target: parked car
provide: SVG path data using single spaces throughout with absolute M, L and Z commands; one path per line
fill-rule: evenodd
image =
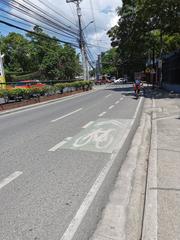
M 100 80 L 96 80 L 95 83 L 97 85 L 106 84 L 106 80 L 104 79 L 98 79 Z
M 102 83 L 100 79 L 95 81 L 95 85 L 101 85 Z
M 15 88 L 23 88 L 27 89 L 35 87 L 33 88 L 41 88 L 46 86 L 46 84 L 42 83 L 38 80 L 24 80 L 17 82 L 15 86 Z
M 119 84 L 119 79 L 115 79 L 113 80 L 114 84 Z
M 113 83 L 118 84 L 123 84 L 127 83 L 127 80 L 124 78 L 119 78 L 113 81 L 115 82 Z
M 107 84 L 108 83 L 112 83 L 114 81 L 110 79 L 106 79 Z

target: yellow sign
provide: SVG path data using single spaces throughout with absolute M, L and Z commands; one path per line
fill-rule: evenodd
M 145 73 L 150 73 L 150 69 L 148 68 L 146 68 Z

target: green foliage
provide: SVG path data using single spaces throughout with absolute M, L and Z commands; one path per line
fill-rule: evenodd
M 141 70 L 144 68 L 148 58 L 155 54 L 156 58 L 160 57 L 161 49 L 163 54 L 173 51 L 180 48 L 180 3 L 176 0 L 123 0 L 122 8 L 118 8 L 117 11 L 119 18 L 118 24 L 108 31 L 108 34 L 112 41 L 112 46 L 117 47 L 116 50 L 121 63 L 121 67 L 126 70 L 127 73 L 131 74 L 135 71 Z
M 4 97 L 8 96 L 8 90 L 4 89 L 0 89 L 0 98 L 6 98 Z
M 117 50 L 113 48 L 103 54 L 101 59 L 102 65 L 102 73 L 103 75 L 107 74 L 113 76 L 115 76 L 119 75 L 119 71 L 117 70 L 120 70 L 120 60 L 116 51 Z
M 8 80 L 13 81 L 11 80 L 34 79 L 42 79 L 51 80 L 68 80 L 73 79 L 76 75 L 80 75 L 82 70 L 80 66 L 79 60 L 79 56 L 73 48 L 69 44 L 61 45 L 54 39 L 47 38 L 48 34 L 47 36 L 39 26 L 34 26 L 34 32 L 39 34 L 37 35 L 29 33 L 25 37 L 18 33 L 9 33 L 6 37 L 0 36 L 0 49 L 5 55 L 4 65 Z M 24 73 L 28 73 L 28 75 L 23 77 Z
M 1 42 L 0 40 L 1 45 L 0 47 L 2 52 L 5 53 L 4 63 L 5 67 L 8 71 L 15 71 L 19 72 L 28 71 L 29 65 L 30 64 L 29 53 L 28 40 L 21 35 L 17 33 L 8 33 L 10 34 L 5 37 L 1 37 Z

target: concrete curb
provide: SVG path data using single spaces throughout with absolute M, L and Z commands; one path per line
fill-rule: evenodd
M 23 110 L 27 110 L 39 108 L 43 106 L 49 105 L 50 104 L 54 104 L 58 102 L 62 102 L 68 100 L 68 99 L 72 99 L 78 97 L 90 94 L 96 91 L 98 91 L 94 89 L 87 92 L 77 93 L 76 93 L 69 96 L 64 97 L 56 99 L 49 100 L 44 102 L 36 103 L 25 106 L 20 107 L 13 109 L 9 110 L 5 110 L 1 112 L 0 111 L 0 116 L 9 114 L 22 111 Z
M 107 202 L 114 183 L 116 179 L 116 177 L 129 149 L 130 145 L 139 123 L 143 107 L 144 102 L 144 98 L 141 98 L 133 119 L 131 123 L 130 128 L 128 128 L 120 144 L 120 147 L 119 152 L 114 155 L 110 161 L 111 162 L 112 160 L 112 163 L 105 177 L 92 202 L 84 216 L 82 221 L 79 224 L 77 230 L 73 229 L 74 233 L 72 236 L 68 236 L 68 232 L 67 235 L 65 231 L 65 233 L 61 239 L 62 240 L 88 240 L 91 236 L 95 229 L 97 225 L 97 223 L 101 216 L 103 207 L 105 206 Z M 76 215 L 72 221 L 72 225 L 76 219 Z

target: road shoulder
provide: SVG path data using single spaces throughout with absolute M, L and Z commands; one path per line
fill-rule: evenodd
M 115 184 L 113 190 L 110 195 L 108 204 L 106 206 L 102 214 L 102 217 L 91 239 L 92 240 L 102 240 L 109 239 L 113 240 L 138 239 L 141 235 L 142 226 L 142 222 L 144 207 L 144 199 L 146 184 L 147 161 L 149 154 L 149 145 L 151 134 L 151 116 L 149 112 L 144 111 L 141 118 L 140 125 L 137 130 L 126 158 L 121 168 L 119 173 Z M 144 109 L 152 109 L 152 103 L 151 99 L 147 99 L 144 105 Z

